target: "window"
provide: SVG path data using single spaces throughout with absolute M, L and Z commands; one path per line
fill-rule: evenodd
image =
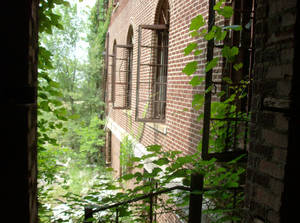
M 247 152 L 248 140 L 248 130 L 251 93 L 251 79 L 253 63 L 253 55 L 252 51 L 253 39 L 253 28 L 254 6 L 252 1 L 235 0 L 231 2 L 234 13 L 232 20 L 227 22 L 225 19 L 224 25 L 242 25 L 242 31 L 230 31 L 225 40 L 226 45 L 238 47 L 239 53 L 236 59 L 235 64 L 243 63 L 242 69 L 236 70 L 233 63 L 228 61 L 223 64 L 223 71 L 221 81 L 216 81 L 215 75 L 216 71 L 211 70 L 206 72 L 205 85 L 206 92 L 204 106 L 204 116 L 202 146 L 202 159 L 216 158 L 220 161 L 228 161 L 233 159 L 238 156 Z M 207 61 L 211 61 L 218 52 L 220 44 L 215 42 L 212 38 L 207 45 Z M 208 25 L 210 30 L 215 23 L 216 17 L 213 9 L 214 5 L 210 2 L 209 11 L 209 18 Z M 224 106 L 213 99 L 218 98 L 216 90 L 207 90 L 209 89 L 221 89 L 223 94 L 219 99 L 223 102 L 227 101 L 228 106 Z
M 154 25 L 140 25 L 139 28 L 138 38 L 137 81 L 136 110 L 136 120 L 143 122 L 164 122 L 166 113 L 167 78 L 168 64 L 168 53 L 169 31 L 169 9 L 168 0 L 163 0 L 158 6 L 156 16 L 156 20 Z
M 132 46 L 131 49 L 130 47 L 127 53 L 128 53 L 127 59 L 128 58 L 126 66 L 127 67 L 126 90 L 126 97 L 125 102 L 126 108 L 130 108 L 131 104 L 131 100 L 132 78 L 132 68 L 133 52 L 133 29 L 130 25 L 127 37 L 127 44 L 128 46 Z
M 113 90 L 114 84 L 113 86 L 114 81 L 113 79 L 114 77 L 113 72 L 114 74 L 115 55 L 114 51 L 116 43 L 116 39 L 114 42 L 113 49 L 113 53 L 111 54 L 109 54 L 109 34 L 107 37 L 106 58 L 106 84 L 107 82 L 106 91 L 106 97 L 107 103 L 109 103 L 113 102 L 113 100 L 114 88 Z
M 104 94 L 105 102 L 108 102 L 109 100 L 108 96 L 109 94 L 109 88 L 108 90 L 109 84 L 108 76 L 109 62 L 109 32 L 107 32 L 106 35 L 105 51 L 104 64 L 105 62 L 104 71 L 104 79 L 105 91 L 103 92 Z M 106 105 L 105 111 L 107 114 L 107 107 Z
M 106 158 L 105 156 L 106 160 L 105 158 L 106 162 L 106 165 L 108 166 L 112 165 L 111 164 L 112 153 L 111 155 L 112 148 L 112 132 L 109 130 L 108 129 L 106 136 Z
M 129 108 L 130 104 L 131 96 L 130 98 L 131 88 L 132 65 L 132 51 L 133 45 L 131 44 L 123 45 L 119 45 L 115 44 L 114 46 L 113 53 L 114 57 L 113 68 L 112 84 L 113 94 L 112 100 L 114 109 L 125 109 Z M 132 37 L 128 40 L 132 42 Z

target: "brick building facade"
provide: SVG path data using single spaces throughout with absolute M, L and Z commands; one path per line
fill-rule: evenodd
M 118 7 L 115 8 L 112 15 L 111 24 L 108 31 L 109 35 L 108 42 L 108 54 L 112 55 L 114 42 L 118 45 L 126 45 L 128 32 L 131 26 L 133 29 L 133 41 L 132 46 L 133 56 L 132 62 L 131 97 L 130 108 L 120 109 L 114 109 L 110 100 L 111 88 L 111 75 L 110 68 L 112 64 L 110 57 L 108 64 L 107 109 L 108 127 L 112 132 L 112 144 L 119 145 L 125 135 L 131 133 L 135 136 L 141 135 L 140 139 L 140 143 L 137 147 L 136 155 L 145 151 L 144 147 L 148 145 L 159 144 L 168 150 L 176 149 L 183 150 L 187 153 L 194 152 L 200 139 L 199 131 L 202 124 L 196 121 L 197 113 L 192 108 L 192 102 L 193 94 L 199 90 L 192 87 L 189 83 L 191 78 L 182 74 L 182 70 L 187 62 L 194 60 L 194 57 L 185 57 L 182 50 L 193 40 L 189 35 L 189 28 L 190 20 L 200 12 L 207 13 L 207 2 L 192 1 L 188 4 L 181 1 L 169 1 L 170 13 L 170 21 L 169 36 L 167 85 L 165 118 L 161 120 L 144 121 L 140 122 L 136 121 L 145 110 L 146 104 L 139 106 L 139 117 L 136 117 L 136 97 L 144 91 L 150 92 L 140 88 L 137 95 L 137 67 L 138 45 L 138 31 L 139 25 L 152 25 L 156 24 L 156 14 L 159 7 L 159 1 L 120 1 Z M 119 169 L 118 158 L 115 163 L 112 159 L 112 165 L 115 169 Z M 112 147 L 112 154 L 119 152 L 119 146 Z M 151 44 L 145 36 L 145 44 Z M 150 63 L 150 59 L 146 58 L 144 63 Z M 119 53 L 116 57 L 121 57 L 123 53 Z M 116 67 L 122 67 L 117 61 Z M 146 50 L 145 55 L 151 53 Z M 121 92 L 118 88 L 114 92 Z
M 107 129 L 111 135 L 106 154 L 107 158 L 116 172 L 116 176 L 121 176 L 120 158 L 120 145 L 124 136 L 130 135 L 138 141 L 135 145 L 134 152 L 137 157 L 145 153 L 145 147 L 154 144 L 161 144 L 165 150 L 181 150 L 188 155 L 195 152 L 201 136 L 200 131 L 203 126 L 202 121 L 197 121 L 198 112 L 192 106 L 193 95 L 204 91 L 204 86 L 192 87 L 189 83 L 191 78 L 181 72 L 186 63 L 194 60 L 198 61 L 199 67 L 195 74 L 203 77 L 206 60 L 206 56 L 184 56 L 183 50 L 191 42 L 196 40 L 189 35 L 189 26 L 192 18 L 200 14 L 208 21 L 209 1 L 187 1 L 175 0 L 131 1 L 121 0 L 116 3 L 113 11 L 106 44 L 107 50 L 107 96 L 106 101 Z M 248 222 L 285 222 L 286 210 L 287 160 L 289 150 L 295 145 L 292 141 L 295 133 L 291 132 L 295 123 L 299 123 L 293 115 L 296 110 L 292 85 L 296 68 L 295 60 L 296 56 L 296 40 L 295 33 L 297 9 L 297 1 L 290 0 L 285 3 L 278 1 L 259 1 L 255 2 L 255 17 L 253 46 L 253 94 L 251 104 L 250 143 L 247 148 L 248 158 L 246 184 L 246 205 L 249 215 Z M 166 29 L 155 25 L 164 25 L 158 17 L 166 2 L 169 14 L 164 15 L 167 22 L 168 43 L 166 79 L 160 79 L 158 85 L 166 87 L 165 95 L 155 88 L 157 73 L 165 71 L 156 71 L 152 68 L 143 68 L 148 64 L 164 66 L 157 61 L 157 51 L 148 50 L 146 46 L 155 47 L 160 40 L 153 33 L 160 29 Z M 206 52 L 206 43 L 198 40 L 200 47 Z M 147 166 L 146 170 L 151 171 L 151 166 Z M 130 69 L 130 77 L 126 76 Z M 165 60 L 162 55 L 160 62 Z M 212 78 L 218 79 L 218 74 Z M 147 72 L 152 77 L 147 77 Z M 162 105 L 156 106 L 155 103 Z
M 292 161 L 291 157 L 295 157 L 298 135 L 297 129 L 299 125 L 299 105 L 296 98 L 299 87 L 299 37 L 295 29 L 299 27 L 299 3 L 295 0 L 257 0 L 256 8 L 255 67 L 252 107 L 254 123 L 251 127 L 251 140 L 248 159 L 246 197 L 246 206 L 251 214 L 247 222 L 260 222 L 287 223 L 287 201 L 291 194 L 286 192 L 291 189 L 291 171 Z M 5 194 L 4 203 L 2 211 L 11 222 L 23 222 L 34 223 L 38 222 L 37 218 L 36 151 L 36 120 L 37 42 L 38 1 L 28 0 L 21 2 L 6 1 L 2 3 L 2 7 L 6 9 L 1 18 L 3 35 L 4 48 L 2 52 L 5 57 L 2 71 L 5 85 L 1 88 L 4 101 L 2 120 L 2 127 L 4 131 L 2 141 L 3 152 L 1 158 L 2 169 L 4 173 L 1 178 Z M 174 27 L 177 20 L 177 35 L 170 32 L 169 72 L 168 79 L 166 118 L 165 124 L 154 124 L 146 123 L 141 142 L 137 146 L 141 153 L 145 144 L 159 143 L 170 149 L 174 146 L 182 148 L 189 152 L 194 150 L 199 138 L 198 132 L 202 124 L 195 121 L 196 117 L 191 110 L 185 111 L 183 107 L 191 108 L 191 99 L 187 95 L 191 95 L 194 90 L 187 84 L 189 79 L 180 73 L 184 62 L 190 60 L 182 57 L 182 50 L 190 40 L 186 32 L 190 19 L 199 13 L 205 13 L 207 2 L 170 0 L 170 25 Z M 116 39 L 122 45 L 131 23 L 134 31 L 133 42 L 135 46 L 137 36 L 136 31 L 137 25 L 147 21 L 137 19 L 149 17 L 150 24 L 154 24 L 154 17 L 157 1 L 136 0 L 136 1 L 121 0 L 113 15 L 110 30 L 110 40 Z M 111 109 L 111 104 L 108 108 L 109 116 L 108 127 L 112 133 L 111 140 L 118 146 L 112 149 L 116 151 L 123 134 L 130 129 L 129 111 Z M 134 90 L 136 62 L 133 60 L 132 93 Z M 114 24 L 123 20 L 124 24 L 114 28 Z M 132 123 L 133 130 L 137 131 L 138 123 Z M 132 108 L 134 108 L 135 95 L 133 92 L 132 97 Z M 142 4 L 149 8 L 137 8 Z M 118 158 L 114 162 L 118 167 Z M 133 59 L 137 56 L 134 52 Z

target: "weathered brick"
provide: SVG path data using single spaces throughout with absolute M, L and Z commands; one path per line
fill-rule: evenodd
M 287 115 L 281 113 L 277 113 L 275 117 L 275 125 L 274 123 L 275 128 L 281 131 L 282 132 L 287 132 L 288 130 L 289 122 L 288 124 L 288 119 Z
M 277 146 L 277 147 L 286 148 L 288 144 L 288 138 L 286 134 L 283 134 L 273 131 L 274 130 L 264 129 L 262 131 L 262 136 L 266 145 Z
M 271 193 L 264 188 L 259 186 L 258 185 L 255 189 L 255 198 L 256 202 L 263 203 L 261 204 L 266 205 L 271 208 L 275 210 L 275 211 L 279 211 L 280 210 L 281 202 L 280 197 Z
M 260 162 L 259 169 L 262 173 L 268 174 L 268 175 L 278 179 L 281 179 L 282 181 L 284 174 L 284 166 L 281 164 L 269 161 L 263 160 Z

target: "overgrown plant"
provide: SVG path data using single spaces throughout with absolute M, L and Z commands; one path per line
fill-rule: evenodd
M 232 221 L 239 222 L 242 217 L 240 206 L 241 207 L 243 200 L 243 192 L 238 190 L 241 181 L 241 177 L 245 170 L 239 163 L 241 156 L 227 163 L 219 164 L 215 159 L 205 160 L 201 160 L 201 151 L 191 155 L 183 155 L 181 151 L 164 151 L 159 144 L 147 147 L 148 153 L 141 157 L 133 157 L 132 159 L 136 164 L 133 166 L 134 172 L 123 175 L 119 180 L 120 182 L 127 181 L 131 181 L 136 186 L 129 188 L 115 188 L 118 192 L 114 195 L 100 201 L 102 205 L 123 201 L 145 194 L 169 187 L 172 183 L 180 181 L 183 185 L 190 186 L 190 175 L 195 172 L 204 175 L 204 186 L 211 189 L 203 193 L 205 209 L 204 213 L 211 215 L 211 222 L 223 222 Z M 217 101 L 212 104 L 212 114 L 216 117 L 225 117 L 237 118 L 237 116 L 244 118 L 249 118 L 243 112 L 239 112 L 233 102 L 237 98 L 241 98 L 246 96 L 243 89 L 245 88 L 249 80 L 240 80 L 241 84 L 239 88 L 231 89 L 231 94 L 224 100 Z M 167 197 L 157 197 L 154 207 L 154 212 L 159 213 L 170 213 L 180 215 L 183 219 L 186 218 L 186 212 L 182 210 L 188 206 L 189 198 L 189 192 L 184 192 L 169 193 Z M 203 38 L 207 41 L 214 39 L 221 42 L 225 40 L 229 30 L 236 31 L 241 30 L 241 26 L 235 25 L 222 27 L 214 25 L 210 31 L 204 28 L 206 23 L 202 16 L 199 15 L 191 21 L 190 29 L 192 37 Z M 145 222 L 147 218 L 147 213 L 149 206 L 149 202 L 142 202 L 131 206 L 125 205 L 119 207 L 119 217 L 127 222 Z M 215 152 L 222 151 L 224 146 L 224 132 L 225 124 L 220 122 L 219 126 L 213 126 L 211 132 L 210 149 Z M 234 69 L 238 70 L 242 68 L 243 64 L 239 62 L 235 64 L 235 59 L 239 52 L 239 48 L 235 46 L 227 46 L 225 45 L 221 51 L 222 58 L 224 58 L 226 64 L 233 64 Z M 230 6 L 224 5 L 225 0 L 221 0 L 215 5 L 214 10 L 225 19 L 231 18 L 233 14 L 233 10 Z M 204 94 L 194 94 L 193 107 L 197 110 L 201 110 L 204 102 L 204 97 L 205 93 L 213 90 L 214 86 L 210 86 Z M 192 53 L 196 56 L 200 55 L 202 51 L 198 49 L 198 43 L 195 41 L 187 46 L 184 51 L 186 56 Z M 198 68 L 198 61 L 192 61 L 184 67 L 183 72 L 189 76 L 193 75 Z M 221 56 L 214 58 L 205 65 L 205 72 L 217 67 Z M 194 87 L 201 85 L 205 78 L 194 75 L 190 83 Z M 116 209 L 110 209 L 109 214 L 101 217 L 104 222 L 108 222 L 114 218 Z M 150 173 L 144 170 L 148 164 L 153 169 Z M 219 91 L 217 96 L 222 97 L 227 93 L 223 91 Z M 223 78 L 223 82 L 230 82 L 230 78 Z M 201 113 L 198 118 L 200 120 L 204 118 Z M 130 220 L 127 218 L 130 214 Z M 199 147 L 201 149 L 201 141 Z
M 83 196 L 94 181 L 96 176 L 104 173 L 94 163 L 101 164 L 100 149 L 103 145 L 103 121 L 99 119 L 99 113 L 103 104 L 100 98 L 101 84 L 99 78 L 99 56 L 95 62 L 90 56 L 88 65 L 82 65 L 75 55 L 76 45 L 79 39 L 79 32 L 83 30 L 83 25 L 77 15 L 77 6 L 64 0 L 41 0 L 39 6 L 39 50 L 38 79 L 39 83 L 38 90 L 38 166 L 39 214 L 40 222 L 50 222 L 55 221 L 64 222 L 75 221 L 83 211 L 77 209 L 77 213 L 64 212 L 69 219 L 59 219 L 60 211 L 54 209 L 55 206 L 69 206 L 64 202 L 68 199 L 61 195 L 66 194 L 72 196 Z M 99 43 L 94 50 L 98 49 L 98 55 L 103 44 Z M 100 32 L 105 33 L 105 28 Z M 91 44 L 93 40 L 89 39 Z
M 132 157 L 133 159 L 134 153 L 134 145 L 133 141 L 128 137 L 130 136 L 124 136 L 121 142 L 120 147 L 120 164 L 122 172 L 122 174 L 125 174 L 130 171 L 130 170 L 133 166 Z
M 106 176 L 98 177 L 97 182 L 90 189 L 85 197 L 72 193 L 67 193 L 64 197 L 71 208 L 70 218 L 75 215 L 75 212 L 82 211 L 82 206 L 91 206 L 95 208 L 116 203 L 133 199 L 139 196 L 167 188 L 177 183 L 189 187 L 191 174 L 196 172 L 204 176 L 204 187 L 212 189 L 203 193 L 206 214 L 212 216 L 212 222 L 223 222 L 234 221 L 239 222 L 241 218 L 241 212 L 239 208 L 243 201 L 243 193 L 231 188 L 239 188 L 241 177 L 245 170 L 238 163 L 242 156 L 221 165 L 217 163 L 216 159 L 206 160 L 201 160 L 201 150 L 191 155 L 185 155 L 180 151 L 166 151 L 159 145 L 147 146 L 147 153 L 141 157 L 130 157 L 130 166 L 132 166 L 132 171 L 122 175 L 118 181 L 114 181 L 109 177 Z M 95 215 L 87 221 L 110 222 L 116 217 L 116 212 L 118 208 L 119 220 L 123 222 L 146 222 L 148 218 L 149 206 L 149 200 L 121 205 L 117 208 L 109 209 Z M 160 215 L 167 214 L 177 214 L 183 219 L 187 219 L 186 210 L 189 203 L 189 198 L 190 192 L 184 191 L 176 191 L 163 196 L 155 196 L 153 204 L 153 210 L 158 220 Z M 203 38 L 207 41 L 214 38 L 219 41 L 223 41 L 226 37 L 228 30 L 240 30 L 241 26 L 233 26 L 223 27 L 215 26 L 209 31 L 205 29 L 205 21 L 201 15 L 193 19 L 190 26 L 191 33 L 192 37 Z M 220 117 L 225 114 L 245 116 L 242 112 L 238 113 L 232 102 L 237 97 L 243 97 L 244 93 L 240 88 L 232 91 L 233 93 L 223 101 L 214 102 L 212 112 L 212 114 Z M 224 125 L 212 127 L 211 137 L 215 140 L 211 140 L 210 148 L 215 151 L 222 150 L 223 135 Z M 240 69 L 243 65 L 234 61 L 239 52 L 239 48 L 232 46 L 225 46 L 221 52 L 223 56 L 228 63 L 234 63 L 235 69 Z M 221 0 L 216 5 L 214 9 L 218 14 L 226 19 L 233 15 L 233 11 L 231 7 L 222 5 L 225 1 Z M 192 53 L 196 56 L 200 55 L 202 51 L 198 49 L 197 40 L 187 46 L 184 52 L 186 56 Z M 185 66 L 182 72 L 190 76 L 194 74 L 198 68 L 198 61 L 192 61 Z M 204 102 L 204 94 L 194 94 L 193 107 L 198 110 L 201 110 Z M 220 57 L 216 57 L 206 63 L 205 71 L 209 71 L 218 65 Z M 190 83 L 194 87 L 198 86 L 203 83 L 204 78 L 194 75 Z M 124 141 L 125 147 L 131 147 L 130 141 Z M 123 188 L 119 185 L 128 185 L 123 182 L 130 183 L 130 187 Z M 218 96 L 222 97 L 226 92 L 219 91 Z M 76 217 L 74 221 L 82 221 L 83 217 Z M 214 86 L 210 86 L 206 92 L 213 90 Z M 231 80 L 223 78 L 223 81 L 231 82 Z M 198 118 L 199 120 L 203 119 L 201 113 Z M 128 153 L 124 152 L 123 155 L 127 157 Z M 245 85 L 247 85 L 247 80 L 243 80 Z M 149 172 L 143 170 L 151 168 Z

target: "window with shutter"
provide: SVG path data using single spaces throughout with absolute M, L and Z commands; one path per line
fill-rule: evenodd
M 107 44 L 106 53 L 106 80 L 107 84 L 106 91 L 106 99 L 108 103 L 112 103 L 113 101 L 114 89 L 114 71 L 115 65 L 114 67 L 115 61 L 115 55 L 114 50 L 112 54 L 109 54 L 109 47 Z M 116 41 L 114 41 L 113 49 L 114 49 L 115 49 Z M 109 41 L 108 42 L 109 44 Z
M 111 161 L 112 155 L 111 151 L 112 149 L 112 133 L 109 129 L 106 133 L 106 165 L 109 166 L 111 165 Z
M 131 87 L 131 75 L 132 53 L 132 48 L 133 48 L 132 44 L 127 44 L 129 45 L 115 45 L 114 50 L 114 56 L 115 63 L 114 61 L 113 76 L 113 108 L 116 109 L 125 109 L 129 107 L 129 91 Z
M 169 8 L 168 1 L 161 1 L 157 11 L 156 24 L 152 25 L 140 25 L 138 31 L 138 47 L 137 70 L 137 80 L 136 103 L 136 120 L 142 122 L 164 122 L 166 114 L 167 90 L 168 53 L 169 31 Z

